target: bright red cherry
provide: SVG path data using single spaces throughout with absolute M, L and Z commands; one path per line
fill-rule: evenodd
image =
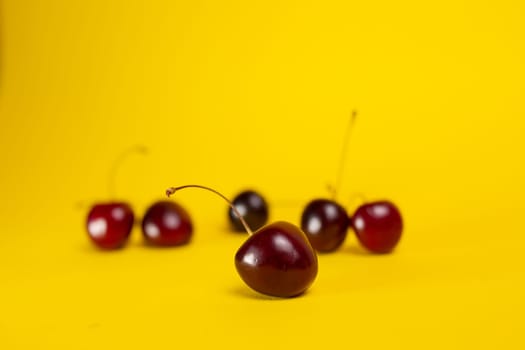
M 233 199 L 233 204 L 237 210 L 243 217 L 247 224 L 254 230 L 256 230 L 265 225 L 268 220 L 269 214 L 268 205 L 262 195 L 252 190 L 248 190 L 240 193 Z M 239 232 L 245 232 L 244 226 L 230 206 L 228 212 L 229 221 L 234 231 Z
M 398 243 L 401 237 L 403 228 L 403 224 L 401 215 L 397 207 L 392 203 L 388 201 L 377 201 L 362 205 L 356 211 L 352 219 L 352 226 L 360 243 L 371 252 L 378 253 L 387 253 L 393 250 Z
M 87 219 L 87 231 L 89 236 L 94 244 L 103 249 L 115 249 L 124 246 L 131 232 L 134 221 L 133 211 L 128 204 L 121 202 L 115 202 L 111 203 L 107 203 L 94 205 L 89 212 Z
M 169 196 L 181 189 L 194 187 L 210 191 L 223 198 L 237 215 L 250 236 L 235 254 L 235 262 L 236 268 L 242 280 L 250 287 L 260 293 L 277 297 L 292 297 L 302 294 L 315 280 L 318 270 L 318 263 L 316 254 L 304 233 L 295 225 L 285 222 L 276 222 L 263 227 L 253 233 L 241 214 L 227 198 L 216 190 L 201 185 L 188 185 L 170 188 L 165 192 Z
M 193 231 L 193 227 L 191 219 L 188 213 L 183 207 L 176 203 L 171 201 L 158 201 L 148 208 L 144 216 L 142 223 L 142 230 L 145 241 L 152 245 L 163 246 L 174 246 L 186 244 L 190 241 Z
M 301 227 L 308 238 L 313 248 L 320 252 L 331 252 L 340 247 L 345 240 L 350 223 L 346 210 L 340 205 L 334 201 L 325 199 L 318 199 L 310 202 L 303 211 L 301 219 Z
M 235 255 L 235 263 L 237 271 L 245 283 L 259 293 L 279 297 L 293 297 L 301 294 L 308 289 L 315 279 L 318 271 L 317 257 L 305 234 L 296 226 L 286 222 L 280 221 L 268 225 L 260 229 L 248 238 Z

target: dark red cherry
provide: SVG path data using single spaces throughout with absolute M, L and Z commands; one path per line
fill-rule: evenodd
M 233 200 L 233 204 L 237 210 L 243 217 L 247 224 L 254 230 L 256 230 L 265 225 L 268 220 L 269 214 L 268 205 L 264 198 L 258 193 L 254 191 L 248 190 L 237 195 Z M 242 223 L 236 215 L 231 207 L 229 207 L 228 214 L 229 219 L 232 229 L 237 232 L 246 232 L 242 224 Z
M 178 204 L 172 201 L 158 201 L 148 208 L 144 216 L 142 223 L 142 230 L 145 240 L 150 244 L 160 246 L 174 246 L 186 244 L 190 241 L 192 235 L 193 229 L 191 218 L 185 209 Z
M 278 297 L 292 297 L 303 293 L 313 282 L 317 276 L 318 266 L 317 256 L 304 233 L 295 225 L 285 222 L 276 222 L 263 227 L 253 233 L 246 221 L 228 198 L 221 193 L 211 188 L 200 185 L 186 185 L 175 187 L 171 187 L 166 190 L 166 195 L 169 197 L 179 190 L 187 188 L 197 188 L 209 191 L 217 195 L 223 199 L 230 205 L 250 236 L 235 254 L 235 263 L 237 271 L 245 283 L 257 292 Z
M 99 247 L 105 249 L 114 249 L 122 247 L 126 242 L 131 232 L 134 221 L 133 211 L 128 204 L 121 202 L 113 202 L 109 203 L 96 204 L 92 207 L 87 218 L 87 232 L 93 243 Z
M 393 250 L 401 238 L 403 227 L 402 217 L 397 207 L 392 203 L 388 201 L 377 201 L 362 205 L 356 211 L 352 219 L 352 225 L 359 241 L 366 248 L 372 252 L 377 253 L 387 253 Z
M 260 229 L 247 239 L 237 252 L 235 256 L 236 269 L 243 280 L 249 287 L 262 294 L 279 297 L 292 297 L 303 293 L 315 280 L 318 270 L 317 256 L 304 233 L 296 226 L 283 221 L 270 224 Z
M 318 199 L 310 202 L 305 208 L 302 214 L 301 221 L 301 227 L 308 238 L 313 248 L 320 252 L 331 252 L 339 248 L 344 241 L 350 224 L 350 220 L 344 208 L 333 200 L 322 199 Z

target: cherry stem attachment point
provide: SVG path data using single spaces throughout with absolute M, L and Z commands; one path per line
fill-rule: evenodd
M 197 188 L 206 190 L 216 194 L 225 200 L 232 209 L 235 214 L 239 219 L 247 232 L 250 236 L 254 233 L 246 222 L 241 214 L 229 199 L 221 193 L 211 188 L 205 186 L 197 185 L 185 185 L 183 186 L 173 187 L 167 188 L 166 193 L 167 197 L 169 197 L 179 190 L 187 188 Z
M 331 195 L 334 200 L 335 200 L 336 196 L 336 192 L 337 192 L 335 188 L 332 184 L 328 183 L 327 182 L 326 189 Z
M 353 192 L 349 199 L 349 205 L 351 208 L 358 199 L 361 203 L 367 203 L 368 201 L 367 197 L 362 193 L 358 192 L 355 192 L 354 194 Z

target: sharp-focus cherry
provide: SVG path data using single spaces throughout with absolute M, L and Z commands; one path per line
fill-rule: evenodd
M 126 242 L 130 234 L 134 221 L 133 211 L 128 204 L 121 202 L 113 202 L 94 205 L 89 212 L 87 220 L 87 229 L 90 239 L 99 247 L 105 249 L 114 249 L 122 247 Z
M 345 135 L 337 179 L 336 186 L 333 190 L 333 199 L 316 199 L 309 202 L 303 211 L 301 218 L 301 227 L 316 250 L 320 252 L 332 252 L 341 246 L 346 237 L 349 224 L 349 219 L 345 209 L 335 201 L 337 191 L 340 187 L 340 183 L 342 178 L 344 160 L 346 156 L 348 140 L 358 112 L 354 111 L 353 112 Z
M 233 204 L 224 195 L 213 189 L 198 185 L 188 185 L 170 188 L 165 192 L 169 196 L 181 189 L 192 187 L 204 189 L 212 192 L 226 200 L 239 219 L 250 236 L 235 254 L 235 266 L 241 278 L 249 287 L 262 294 L 279 297 L 291 297 L 299 295 L 306 291 L 316 278 L 318 270 L 318 263 L 316 254 L 304 233 L 295 225 L 285 222 L 277 222 L 264 226 L 253 233 L 249 226 Z
M 176 203 L 171 201 L 158 201 L 148 208 L 144 216 L 142 223 L 142 230 L 145 240 L 150 244 L 160 246 L 174 246 L 186 244 L 190 241 L 193 230 L 193 226 L 189 214 L 183 207 Z
M 302 294 L 313 282 L 318 272 L 317 259 L 316 255 L 304 233 L 296 226 L 284 221 L 280 221 L 268 225 L 258 230 L 240 247 L 235 256 L 235 263 L 237 271 L 245 283 L 253 289 L 263 294 L 280 297 L 292 297 Z
M 360 243 L 371 252 L 378 253 L 387 253 L 393 250 L 401 238 L 403 227 L 402 217 L 397 207 L 392 203 L 388 201 L 377 201 L 364 204 L 359 207 L 354 214 L 352 220 L 352 226 Z
M 318 252 L 330 252 L 335 250 L 340 247 L 345 240 L 350 223 L 346 210 L 340 205 L 332 200 L 322 199 L 318 199 L 310 202 L 303 211 L 301 219 L 301 227 L 306 234 L 312 245 Z
M 265 225 L 268 220 L 269 214 L 268 205 L 262 195 L 252 190 L 248 190 L 240 193 L 233 199 L 233 204 L 237 210 L 243 217 L 247 224 L 254 230 L 256 230 Z M 230 206 L 228 209 L 228 216 L 232 229 L 237 232 L 245 232 L 245 230 L 242 223 Z
M 126 242 L 131 232 L 134 222 L 134 215 L 130 206 L 126 203 L 118 201 L 111 201 L 104 203 L 98 203 L 92 206 L 88 214 L 86 227 L 88 234 L 92 242 L 99 247 L 105 249 L 114 249 L 122 247 Z M 115 198 L 115 183 L 116 173 L 123 160 L 133 153 L 147 153 L 145 147 L 141 146 L 134 146 L 124 151 L 114 162 L 109 174 L 108 183 L 108 192 L 111 198 Z

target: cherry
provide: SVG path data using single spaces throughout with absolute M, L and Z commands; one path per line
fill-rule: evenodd
M 142 223 L 142 230 L 145 240 L 150 244 L 160 246 L 174 246 L 186 244 L 190 241 L 193 230 L 193 226 L 189 215 L 185 209 L 177 203 L 170 201 L 158 201 L 148 208 L 144 216 Z
M 127 203 L 118 201 L 111 201 L 104 203 L 98 203 L 93 205 L 88 214 L 86 226 L 88 234 L 92 242 L 97 246 L 103 249 L 114 249 L 122 247 L 126 242 L 131 232 L 134 222 L 134 215 L 132 209 Z M 116 173 L 123 160 L 133 153 L 147 153 L 146 149 L 142 146 L 134 146 L 121 153 L 114 163 L 110 171 L 108 185 L 108 192 L 112 198 L 114 198 Z
M 168 197 L 182 189 L 192 187 L 210 191 L 223 198 L 230 206 L 235 213 L 250 236 L 238 250 L 235 255 L 235 266 L 242 280 L 255 291 L 264 294 L 277 297 L 291 297 L 300 295 L 307 290 L 314 281 L 318 272 L 318 263 L 316 254 L 304 233 L 295 225 L 281 221 L 266 225 L 253 232 L 235 206 L 226 197 L 216 190 L 201 185 L 184 185 L 186 186 L 172 187 L 167 189 L 166 193 Z
M 242 216 L 246 222 L 252 229 L 256 230 L 265 225 L 268 220 L 269 214 L 268 205 L 264 198 L 257 192 L 251 190 L 247 190 L 238 194 L 233 200 L 233 204 L 237 210 Z M 228 216 L 232 229 L 237 232 L 245 232 L 245 230 L 242 223 L 230 206 L 228 209 Z
M 330 252 L 335 250 L 340 247 L 345 240 L 350 223 L 346 210 L 340 205 L 334 201 L 325 199 L 317 199 L 311 201 L 306 207 L 303 212 L 301 220 L 301 227 L 308 237 L 313 247 L 320 252 Z
M 235 263 L 237 271 L 245 283 L 253 289 L 263 294 L 280 297 L 292 297 L 302 294 L 314 281 L 318 271 L 316 255 L 305 234 L 296 226 L 284 221 L 280 221 L 270 224 L 258 230 L 240 247 L 235 256 Z
M 401 215 L 397 207 L 392 203 L 388 201 L 376 201 L 361 205 L 354 214 L 352 220 L 352 226 L 360 243 L 371 252 L 378 253 L 386 253 L 391 252 L 400 240 L 403 228 L 403 224 Z
M 134 221 L 133 211 L 128 204 L 121 202 L 113 202 L 94 205 L 89 212 L 87 220 L 87 229 L 90 239 L 99 247 L 105 249 L 114 249 L 122 247 L 129 237 Z
M 316 199 L 309 202 L 303 211 L 301 218 L 301 227 L 316 250 L 320 252 L 330 252 L 334 251 L 341 246 L 345 239 L 350 222 L 345 209 L 335 201 L 337 189 L 339 190 L 344 168 L 343 165 L 346 157 L 348 140 L 358 112 L 353 111 L 351 117 L 344 139 L 336 185 L 332 192 L 333 200 L 325 199 Z

